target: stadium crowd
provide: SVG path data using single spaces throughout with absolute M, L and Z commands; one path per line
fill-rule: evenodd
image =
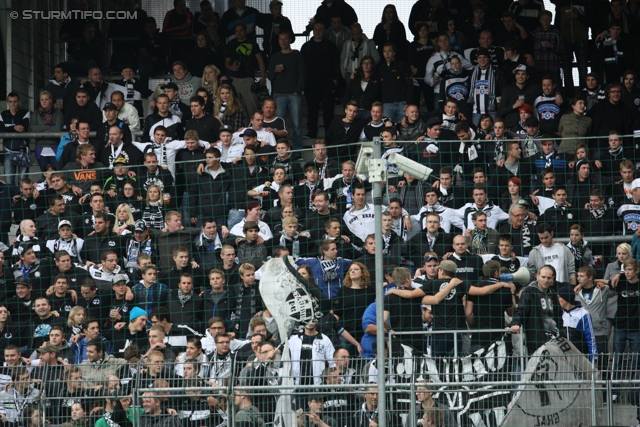
M 98 21 L 65 20 L 59 38 L 67 42 L 69 61 L 57 65 L 33 112 L 21 108 L 19 94 L 10 91 L 0 121 L 15 136 L 3 139 L 5 179 L 0 185 L 0 360 L 0 420 L 11 427 L 62 424 L 66 427 L 127 425 L 139 417 L 141 426 L 226 426 L 229 419 L 224 389 L 233 380 L 258 392 L 234 391 L 235 426 L 258 426 L 274 424 L 281 352 L 286 341 L 299 394 L 296 401 L 299 426 L 377 426 L 375 253 L 384 252 L 385 331 L 416 332 L 396 338 L 418 356 L 445 357 L 470 354 L 504 339 L 505 327 L 522 340 L 528 356 L 553 337 L 565 336 L 603 372 L 615 361 L 614 379 L 621 378 L 624 349 L 632 354 L 626 369 L 637 379 L 640 330 L 638 273 L 640 269 L 640 159 L 634 133 L 640 131 L 640 44 L 631 41 L 640 34 L 640 1 L 554 0 L 555 16 L 538 0 L 494 1 L 417 0 L 406 23 L 400 20 L 393 4 L 386 5 L 371 38 L 364 34 L 355 10 L 344 0 L 323 0 L 305 30 L 311 38 L 295 51 L 292 22 L 282 14 L 283 2 L 274 0 L 263 13 L 237 0 L 221 15 L 205 0 L 194 15 L 181 0 L 167 13 L 161 28 L 132 0 L 122 0 L 124 10 L 137 11 L 137 19 L 112 22 L 113 54 L 105 64 Z M 261 267 L 269 258 L 293 257 L 298 272 L 319 296 L 324 317 L 283 338 L 260 294 Z M 390 178 L 385 186 L 382 247 L 376 247 L 371 185 L 354 171 L 360 144 L 378 137 L 384 142 L 384 158 L 399 153 L 434 170 L 425 182 L 406 174 Z M 435 400 L 428 380 L 418 384 L 418 420 L 387 412 L 387 425 L 458 426 L 446 403 Z M 69 131 L 62 139 L 37 139 L 34 154 L 22 132 Z M 360 392 L 340 397 L 313 391 L 316 385 L 351 385 Z M 187 391 L 145 393 L 137 403 L 132 393 L 132 386 Z M 631 245 L 604 243 L 597 237 L 633 234 Z M 168 70 L 171 79 L 150 91 L 149 78 Z M 103 80 L 105 70 L 121 72 L 122 79 Z M 32 153 L 43 175 L 29 173 Z M 508 355 L 521 355 L 508 336 Z M 637 393 L 628 393 L 625 402 L 639 405 Z M 307 113 L 307 134 L 303 136 L 303 97 Z M 334 117 L 334 105 L 343 105 L 345 116 Z M 20 226 L 15 238 L 9 239 L 11 224 Z M 317 139 L 320 114 L 325 138 Z M 78 0 L 75 8 L 87 10 L 87 0 Z M 614 389 L 613 400 L 619 402 L 624 392 Z M 135 36 L 135 42 L 117 40 L 124 35 Z M 304 137 L 313 150 L 302 152 Z M 430 330 L 452 334 L 425 335 Z

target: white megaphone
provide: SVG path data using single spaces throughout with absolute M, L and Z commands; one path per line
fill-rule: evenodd
M 509 273 L 500 275 L 500 280 L 507 282 L 517 282 L 526 285 L 530 282 L 530 273 L 526 267 L 521 267 L 513 274 Z

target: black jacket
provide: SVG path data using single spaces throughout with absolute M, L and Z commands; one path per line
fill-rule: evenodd
M 352 100 L 356 102 L 359 108 L 368 111 L 370 110 L 373 103 L 381 100 L 382 82 L 379 77 L 369 81 L 363 92 L 361 82 L 362 81 L 361 77 L 356 76 L 350 83 L 347 91 L 345 94 L 345 103 Z
M 508 129 L 515 129 L 520 119 L 518 109 L 514 109 L 513 107 L 520 95 L 524 95 L 526 104 L 532 105 L 539 94 L 540 96 L 541 88 L 531 83 L 526 83 L 523 89 L 521 89 L 515 84 L 505 86 L 502 93 L 502 98 L 498 110 L 498 114 L 506 120 L 506 125 Z
M 188 188 L 189 198 L 190 218 L 196 217 L 201 219 L 210 218 L 225 218 L 228 211 L 226 205 L 226 193 L 233 190 L 231 176 L 225 171 L 219 173 L 215 178 L 209 173 L 209 169 L 206 166 L 202 175 L 197 175 L 195 179 Z
M 185 131 L 193 130 L 197 131 L 200 139 L 213 144 L 219 140 L 219 131 L 221 126 L 219 120 L 210 115 L 206 115 L 199 119 L 194 117 L 192 117 L 186 122 Z
M 267 181 L 271 181 L 266 167 L 262 166 L 256 166 L 252 173 L 249 169 L 243 162 L 231 169 L 231 174 L 233 178 L 234 190 L 229 193 L 228 209 L 245 209 L 249 199 L 247 195 L 247 192 L 252 189 L 263 184 Z
M 377 70 L 380 77 L 381 87 L 381 102 L 385 103 L 392 102 L 405 102 L 412 99 L 413 91 L 413 84 L 411 68 L 405 62 L 395 60 L 389 64 L 383 59 L 377 67 Z
M 74 116 L 80 119 L 88 122 L 92 131 L 97 131 L 103 122 L 102 117 L 102 113 L 97 105 L 92 101 L 87 102 L 86 106 L 79 106 L 74 98 L 68 106 L 65 105 L 65 125 L 68 130 L 69 128 L 71 120 Z
M 179 290 L 172 291 L 171 296 L 167 304 L 167 308 L 170 310 L 172 323 L 179 325 L 185 325 L 193 328 L 198 331 L 202 331 L 203 330 L 204 321 L 208 320 L 210 317 L 205 319 L 204 304 L 205 301 L 203 297 L 198 296 L 199 290 L 194 290 L 194 295 L 186 302 L 181 302 L 178 296 Z
M 18 151 L 23 151 L 28 144 L 28 139 L 20 138 L 20 133 L 16 131 L 14 127 L 18 125 L 23 126 L 25 132 L 29 130 L 30 116 L 30 112 L 25 109 L 19 108 L 15 115 L 12 114 L 10 110 L 5 110 L 0 113 L 0 120 L 3 124 L 2 128 L 3 132 L 14 133 L 16 137 L 12 138 L 3 139 L 3 145 L 5 150 Z
M 558 329 L 562 324 L 562 316 L 555 290 L 553 286 L 545 292 L 539 289 L 535 281 L 523 289 L 518 303 L 517 308 L 512 319 L 511 325 L 518 325 L 524 328 L 524 333 L 526 340 L 526 345 L 529 350 L 534 351 L 539 347 L 547 342 L 554 334 L 557 335 Z M 555 328 L 551 327 L 555 322 Z
M 121 260 L 123 253 L 123 241 L 125 236 L 120 236 L 110 230 L 105 236 L 100 236 L 95 234 L 86 238 L 84 245 L 82 258 L 84 260 L 93 262 L 97 264 L 101 263 L 101 256 L 104 251 L 111 250 L 115 251 L 118 255 L 118 258 Z
M 453 251 L 452 242 L 453 244 L 453 234 L 445 233 L 443 229 L 440 229 L 437 235 L 433 246 L 430 245 L 427 237 L 426 230 L 412 237 L 408 243 L 407 255 L 417 268 L 423 265 L 424 255 L 426 252 L 433 251 L 441 258 L 445 253 Z
M 102 150 L 109 140 L 109 128 L 114 125 L 118 125 L 122 131 L 123 135 L 123 142 L 126 144 L 130 144 L 132 141 L 132 136 L 131 131 L 129 127 L 125 122 L 120 119 L 116 118 L 116 122 L 112 125 L 111 125 L 106 121 L 102 123 L 100 127 L 96 131 L 96 137 L 92 140 L 92 144 L 95 148 L 96 154 Z
M 167 128 L 167 137 L 174 139 L 182 139 L 184 135 L 184 129 L 180 118 L 169 113 L 167 117 L 162 117 L 156 112 L 146 117 L 142 137 L 143 141 L 150 140 L 148 141 L 153 141 L 153 131 L 157 125 L 161 125 Z
M 204 319 L 208 320 L 212 317 L 218 316 L 224 319 L 228 331 L 231 326 L 231 314 L 235 307 L 235 296 L 230 290 L 226 290 L 224 295 L 215 302 L 214 298 L 211 294 L 211 289 L 207 289 L 204 294 Z

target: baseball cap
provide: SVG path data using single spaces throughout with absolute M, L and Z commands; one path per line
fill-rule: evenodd
M 525 126 L 530 127 L 535 127 L 539 126 L 539 120 L 534 117 L 528 117 L 525 121 Z
M 631 186 L 633 191 L 634 190 L 637 188 L 640 188 L 640 178 L 639 178 L 633 181 Z
M 170 83 L 165 84 L 164 89 L 172 89 L 178 91 L 179 89 L 176 83 L 172 82 L 168 82 Z
M 129 281 L 128 276 L 125 274 L 116 274 L 112 279 L 112 284 L 115 284 L 122 281 L 127 282 Z
M 269 8 L 271 8 L 275 6 L 276 5 L 283 5 L 283 3 L 279 0 L 272 0 L 269 5 Z
M 566 301 L 572 304 L 575 300 L 575 292 L 574 292 L 572 287 L 568 285 L 558 288 L 557 295 Z
M 108 102 L 108 104 L 107 102 L 103 108 L 103 111 L 110 110 L 117 110 L 117 108 L 114 103 Z
M 385 274 L 390 276 L 392 275 L 394 270 L 399 266 L 395 264 L 390 264 L 386 266 L 385 270 Z
M 513 73 L 514 75 L 519 71 L 523 71 L 528 72 L 527 66 L 524 64 L 519 64 L 513 69 Z
M 147 228 L 146 223 L 142 220 L 137 220 L 135 223 L 134 227 L 134 231 L 145 231 Z
M 25 277 L 18 277 L 14 280 L 14 286 L 23 285 L 28 287 L 31 286 L 29 279 Z
M 442 121 L 437 117 L 432 117 L 427 120 L 426 125 L 427 128 L 430 128 L 436 125 L 441 125 L 442 123 Z
M 446 260 L 442 260 L 444 261 L 441 261 L 438 267 L 440 269 L 450 274 L 455 274 L 457 270 L 457 265 L 452 261 Z
M 40 347 L 35 350 L 39 353 L 39 354 L 52 352 L 57 353 L 60 351 L 59 347 L 51 344 L 47 344 Z
M 480 48 L 477 50 L 476 57 L 483 55 L 489 57 L 490 57 L 490 53 L 488 49 L 484 48 Z
M 122 155 L 121 155 L 117 157 L 114 162 L 114 166 L 116 164 L 121 164 L 128 165 L 128 161 L 126 157 Z
M 58 225 L 58 229 L 62 228 L 61 227 L 66 225 L 67 226 L 72 227 L 72 225 L 70 221 L 68 220 L 61 220 Z
M 224 125 L 220 128 L 219 133 L 227 132 L 230 133 L 233 133 L 233 130 L 228 125 Z
M 256 131 L 250 128 L 246 128 L 241 134 L 241 136 L 245 136 L 257 138 L 257 134 Z

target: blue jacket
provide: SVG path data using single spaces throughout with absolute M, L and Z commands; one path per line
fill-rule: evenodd
M 86 337 L 82 337 L 77 343 L 70 346 L 72 351 L 74 352 L 74 364 L 79 365 L 83 361 L 87 359 L 86 351 L 88 343 L 89 342 Z M 105 348 L 106 354 L 113 354 L 113 347 L 112 343 L 105 338 L 101 336 L 98 337 L 103 341 Z
M 61 138 L 61 139 L 56 151 L 56 159 L 59 163 L 60 160 L 65 147 L 68 143 L 72 141 L 71 133 L 66 135 Z
M 376 335 L 372 335 L 365 332 L 361 340 L 362 353 L 361 357 L 364 359 L 370 359 L 375 357 L 375 353 L 373 349 L 373 344 L 376 339 Z M 376 313 L 377 305 L 375 301 L 368 306 L 363 314 L 362 319 L 362 328 L 364 332 L 369 325 L 376 325 Z
M 344 276 L 353 261 L 339 257 L 338 256 L 336 271 L 337 275 L 335 279 L 327 283 L 324 279 L 320 259 L 313 257 L 315 258 L 299 258 L 296 262 L 297 265 L 308 265 L 312 271 L 314 280 L 320 288 L 324 297 L 329 298 L 335 297 L 342 286 Z

